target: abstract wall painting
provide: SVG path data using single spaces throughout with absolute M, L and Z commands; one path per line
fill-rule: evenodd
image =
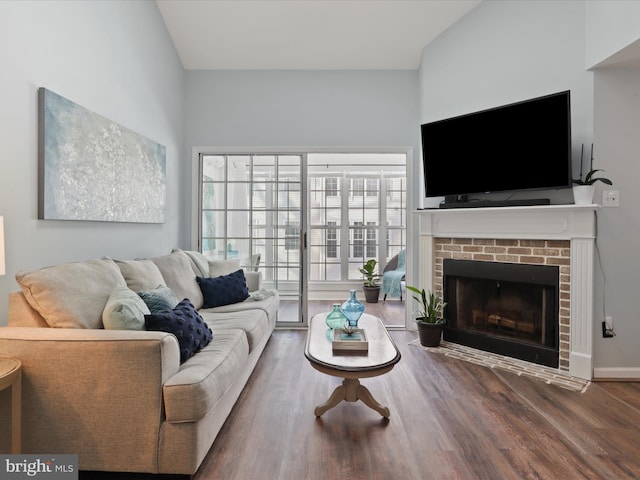
M 161 145 L 44 88 L 39 88 L 39 159 L 38 218 L 56 220 L 82 220 L 116 222 L 165 223 L 166 181 L 166 148 Z

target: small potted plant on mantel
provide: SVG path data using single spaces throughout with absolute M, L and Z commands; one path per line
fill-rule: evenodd
M 366 303 L 377 303 L 379 298 L 380 286 L 377 281 L 382 275 L 376 273 L 377 260 L 373 259 L 369 259 L 359 271 L 363 274 L 364 278 L 363 285 L 363 289 L 365 296 Z
M 599 181 L 608 185 L 612 185 L 612 181 L 608 178 L 595 176 L 598 172 L 602 172 L 605 170 L 593 168 L 593 143 L 591 149 L 590 169 L 583 179 L 583 160 L 584 144 L 581 153 L 581 164 L 580 175 L 578 179 L 572 179 L 573 185 L 574 204 L 588 205 L 593 203 L 593 199 L 595 188 L 595 183 Z
M 416 294 L 412 297 L 419 304 L 418 316 L 416 320 L 421 345 L 428 347 L 435 347 L 439 345 L 442 334 L 446 321 L 443 316 L 443 310 L 446 304 L 440 296 L 430 291 L 428 293 L 423 289 L 419 289 L 415 287 L 406 285 L 406 289 Z

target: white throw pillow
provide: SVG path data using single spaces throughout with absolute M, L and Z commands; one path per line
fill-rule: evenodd
M 150 310 L 139 295 L 127 287 L 116 287 L 111 294 L 106 304 L 102 317 L 104 328 L 114 330 L 144 330 L 145 320 L 144 316 L 150 314 Z

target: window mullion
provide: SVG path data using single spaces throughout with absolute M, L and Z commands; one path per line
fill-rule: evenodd
M 379 202 L 379 229 L 378 240 L 379 256 L 382 261 L 381 269 L 386 265 L 386 259 L 388 258 L 387 231 L 388 226 L 387 209 L 387 182 L 383 171 L 380 175 Z
M 340 243 L 341 273 L 341 279 L 348 279 L 348 274 L 350 251 L 351 250 L 350 239 L 351 235 L 349 221 L 348 199 L 349 195 L 348 182 L 349 181 L 344 172 L 339 180 L 341 213 Z

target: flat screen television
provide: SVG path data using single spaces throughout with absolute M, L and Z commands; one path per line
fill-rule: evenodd
M 511 104 L 428 123 L 421 126 L 424 177 L 426 197 L 445 197 L 445 204 L 465 203 L 469 194 L 500 192 L 515 192 L 526 190 L 567 188 L 571 186 L 571 134 L 570 91 L 564 91 Z

